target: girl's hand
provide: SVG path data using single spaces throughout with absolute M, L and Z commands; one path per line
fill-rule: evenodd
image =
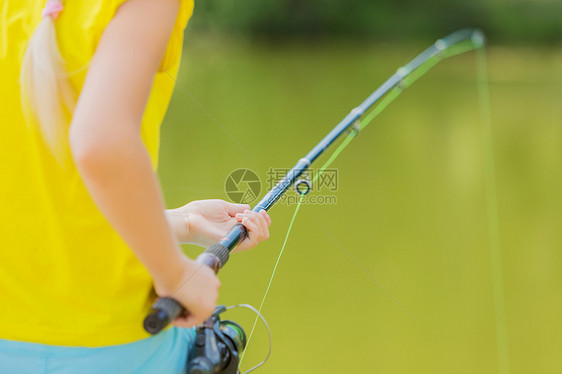
M 236 221 L 243 224 L 246 228 L 248 233 L 247 237 L 244 239 L 234 251 L 235 252 L 243 251 L 255 247 L 259 242 L 267 240 L 269 237 L 269 230 L 268 228 L 271 223 L 271 219 L 265 210 L 262 209 L 259 213 L 247 209 L 241 213 L 237 213 L 235 216 Z
M 250 249 L 270 236 L 268 228 L 271 222 L 269 215 L 264 211 L 257 213 L 249 211 L 250 206 L 245 204 L 235 204 L 220 200 L 201 200 L 192 202 L 180 208 L 166 211 L 168 219 L 178 240 L 183 243 L 195 244 L 203 247 L 207 247 L 221 240 L 236 223 L 242 223 L 248 228 L 248 236 L 240 245 L 236 251 Z
M 169 274 L 166 280 L 154 279 L 155 289 L 159 296 L 165 296 L 172 297 L 188 310 L 188 314 L 175 319 L 172 324 L 179 327 L 192 327 L 202 322 L 213 314 L 216 304 L 220 283 L 213 270 L 184 256 L 173 273 Z

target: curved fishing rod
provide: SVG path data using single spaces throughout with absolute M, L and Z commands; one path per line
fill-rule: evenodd
M 406 65 L 402 67 L 368 97 L 365 101 L 355 108 L 337 125 L 269 191 L 252 210 L 256 212 L 263 210 L 269 210 L 290 187 L 317 158 L 325 152 L 327 148 L 343 135 L 347 133 L 348 137 L 340 145 L 327 163 L 323 166 L 321 171 L 340 153 L 354 136 L 370 122 L 392 101 L 405 89 L 422 76 L 432 67 L 443 59 L 483 47 L 485 43 L 485 36 L 478 29 L 463 29 L 438 40 Z M 247 236 L 247 229 L 241 224 L 236 224 L 231 230 L 221 241 L 210 246 L 197 258 L 197 262 L 210 267 L 217 273 L 228 261 L 230 252 Z M 171 297 L 161 297 L 154 303 L 150 312 L 144 321 L 144 329 L 151 334 L 156 334 L 164 328 L 174 319 L 182 314 L 189 313 L 178 302 Z M 371 107 L 372 111 L 360 120 Z

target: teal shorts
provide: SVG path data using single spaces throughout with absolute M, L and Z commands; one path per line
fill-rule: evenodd
M 0 340 L 0 374 L 134 374 L 182 374 L 185 370 L 188 351 L 195 342 L 195 329 L 184 329 L 173 327 L 162 332 L 155 336 L 128 344 L 95 348 L 54 346 L 31 343 Z

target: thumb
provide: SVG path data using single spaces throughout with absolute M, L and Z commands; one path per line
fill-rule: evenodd
M 250 206 L 247 204 L 237 204 L 225 202 L 224 208 L 227 213 L 231 216 L 235 216 L 238 213 L 242 213 L 246 210 L 250 210 Z

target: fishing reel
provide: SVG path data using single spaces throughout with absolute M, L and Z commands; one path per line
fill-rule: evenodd
M 188 356 L 188 374 L 213 374 L 217 373 L 232 374 L 237 374 L 240 357 L 245 347 L 247 342 L 245 333 L 241 326 L 234 322 L 229 320 L 221 320 L 220 314 L 227 310 L 225 306 L 218 306 L 212 316 L 196 328 L 196 336 L 195 343 Z
M 264 322 L 269 332 L 269 328 L 261 315 L 252 306 L 242 305 L 232 307 L 228 307 L 224 306 L 217 306 L 212 316 L 204 322 L 196 327 L 196 336 L 195 343 L 188 354 L 187 369 L 187 374 L 240 374 L 239 368 L 240 360 L 247 343 L 246 333 L 238 323 L 230 320 L 221 320 L 220 315 L 229 309 L 236 307 L 245 307 L 254 310 Z M 247 373 L 263 365 L 269 356 L 269 353 L 263 362 L 246 372 Z

